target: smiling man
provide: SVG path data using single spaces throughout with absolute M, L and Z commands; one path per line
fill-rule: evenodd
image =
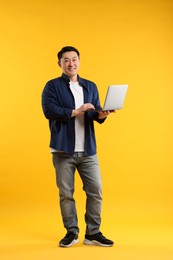
M 95 245 L 108 247 L 114 245 L 113 241 L 106 238 L 100 231 L 102 198 L 102 187 L 100 170 L 96 150 L 96 144 L 94 128 L 94 122 L 103 123 L 110 112 L 96 112 L 95 110 L 101 109 L 97 87 L 93 82 L 80 77 L 78 74 L 80 63 L 80 55 L 78 50 L 71 46 L 65 46 L 58 53 L 58 64 L 62 70 L 62 76 L 47 82 L 42 94 L 42 104 L 44 115 L 49 121 L 51 135 L 50 142 L 50 148 L 56 173 L 56 181 L 59 192 L 60 205 L 63 223 L 67 231 L 65 237 L 59 242 L 59 246 L 64 247 L 69 247 L 78 242 L 78 237 L 79 231 L 77 214 L 75 202 L 73 195 L 74 193 L 74 176 L 77 169 L 83 183 L 83 189 L 86 194 L 86 211 L 85 215 L 86 229 L 84 244 L 89 245 Z
M 71 81 L 76 82 L 77 80 L 77 74 L 79 69 L 80 61 L 79 57 L 79 53 L 78 53 L 74 51 L 68 51 L 61 55 L 60 53 L 58 59 L 59 59 L 58 63 L 61 68 L 62 68 L 62 72 L 68 76 L 69 76 L 70 80 Z

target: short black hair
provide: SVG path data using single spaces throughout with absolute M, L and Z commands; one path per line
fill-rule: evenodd
M 57 55 L 59 62 L 62 57 L 63 53 L 73 51 L 77 53 L 78 57 L 80 57 L 80 53 L 79 52 L 75 47 L 71 46 L 66 46 L 62 48 L 57 54 Z

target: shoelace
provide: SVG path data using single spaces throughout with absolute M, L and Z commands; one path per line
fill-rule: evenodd
M 105 238 L 100 231 L 98 234 L 99 237 Z
M 67 233 L 64 238 L 68 238 L 70 236 L 74 234 L 72 233 Z

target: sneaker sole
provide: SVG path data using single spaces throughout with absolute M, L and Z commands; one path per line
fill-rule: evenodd
M 103 244 L 95 240 L 92 240 L 84 239 L 84 242 L 82 242 L 86 245 L 94 246 L 109 247 L 113 246 L 113 244 Z
M 71 247 L 73 245 L 78 243 L 80 241 L 78 239 L 74 239 L 71 243 L 67 245 L 61 244 L 59 244 L 59 247 Z

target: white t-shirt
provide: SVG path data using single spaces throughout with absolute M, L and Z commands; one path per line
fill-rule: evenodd
M 85 131 L 84 128 L 84 115 L 76 117 L 75 118 L 75 152 L 83 152 L 84 150 Z M 78 82 L 70 82 L 70 88 L 73 94 L 75 102 L 75 109 L 77 109 L 84 104 L 83 89 L 79 84 Z
M 84 122 L 84 115 L 76 117 L 75 118 L 75 152 L 83 152 L 84 150 L 85 135 Z M 84 104 L 83 88 L 80 86 L 78 82 L 70 82 L 70 88 L 73 94 L 75 102 L 75 109 L 77 109 Z M 52 148 L 49 150 L 52 152 L 56 152 L 58 151 Z

